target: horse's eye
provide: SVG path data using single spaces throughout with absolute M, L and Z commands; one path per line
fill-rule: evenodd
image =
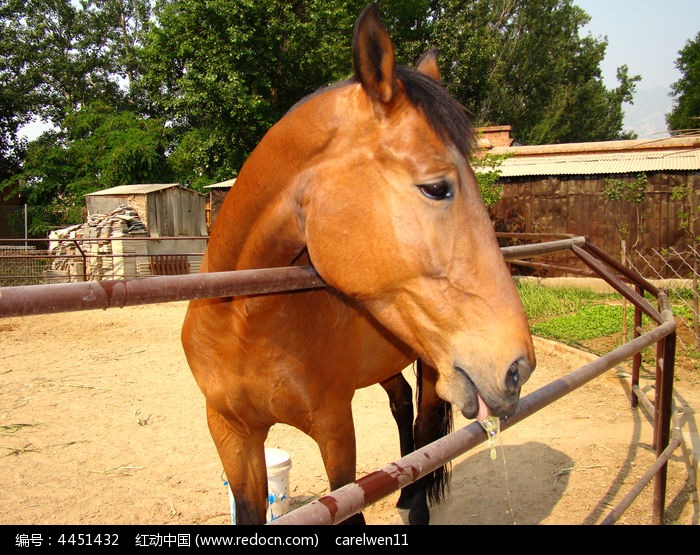
M 417 185 L 423 195 L 433 200 L 443 200 L 452 198 L 454 194 L 451 185 L 445 180 L 434 183 Z

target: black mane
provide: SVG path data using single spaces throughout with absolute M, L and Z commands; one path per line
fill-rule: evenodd
M 408 98 L 412 105 L 422 111 L 439 137 L 446 143 L 453 143 L 464 156 L 470 156 L 476 142 L 476 133 L 468 116 L 466 108 L 453 98 L 440 82 L 412 68 L 405 66 L 396 66 L 397 77 L 403 84 Z
M 466 108 L 453 98 L 440 82 L 410 67 L 397 65 L 396 70 L 397 77 L 403 84 L 408 98 L 411 105 L 421 110 L 439 137 L 446 143 L 452 143 L 462 154 L 469 157 L 476 143 L 476 133 L 468 116 Z M 357 82 L 353 77 L 322 88 L 301 99 L 289 111 L 293 110 L 300 105 L 321 93 Z

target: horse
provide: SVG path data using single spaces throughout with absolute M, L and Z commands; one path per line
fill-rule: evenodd
M 352 47 L 353 75 L 346 80 L 321 89 L 301 100 L 270 128 L 242 166 L 212 228 L 200 271 L 208 272 L 311 265 L 324 281 L 326 288 L 282 293 L 190 300 L 180 335 L 189 367 L 205 399 L 208 426 L 235 501 L 237 524 L 265 524 L 268 491 L 264 444 L 271 426 L 280 422 L 297 428 L 317 442 L 331 491 L 356 480 L 356 442 L 351 404 L 355 390 L 379 383 L 386 391 L 398 426 L 402 456 L 448 432 L 452 406 L 468 418 L 507 417 L 516 410 L 521 389 L 536 365 L 528 323 L 517 290 L 500 250 L 468 159 L 476 136 L 465 109 L 448 92 L 440 80 L 435 51 L 426 52 L 413 68 L 395 62 L 394 46 L 374 4 L 369 4 L 355 22 Z M 446 483 L 437 473 L 402 489 L 397 506 L 408 510 L 410 524 L 429 523 L 428 501 L 440 500 Z M 415 423 L 411 387 L 401 372 L 415 362 L 418 370 Z M 361 511 L 344 523 L 364 524 Z

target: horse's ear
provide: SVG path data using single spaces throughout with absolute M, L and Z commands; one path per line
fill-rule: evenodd
M 359 17 L 355 26 L 353 44 L 353 57 L 355 76 L 370 96 L 383 103 L 389 103 L 394 96 L 396 84 L 395 71 L 395 61 L 393 45 L 387 32 L 380 22 L 378 7 L 373 3 L 368 5 Z
M 416 65 L 416 69 L 420 72 L 440 82 L 441 78 L 437 63 L 437 49 L 433 48 L 421 56 Z

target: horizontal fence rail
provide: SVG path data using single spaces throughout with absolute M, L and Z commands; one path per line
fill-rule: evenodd
M 112 308 L 196 299 L 270 293 L 324 287 L 325 283 L 310 266 L 260 269 L 167 276 L 158 276 L 128 280 L 106 280 L 102 281 L 4 287 L 0 288 L 0 317 L 33 315 L 50 313 Z
M 203 273 L 173 276 L 156 276 L 137 279 L 93 281 L 38 285 L 0 287 L 0 317 L 33 315 L 48 313 L 110 308 L 207 298 L 270 293 L 325 287 L 325 283 L 311 266 L 304 266 Z M 532 256 L 585 244 L 585 239 L 580 237 L 538 244 L 502 247 L 504 259 Z
M 194 273 L 198 270 L 209 236 L 159 236 L 119 235 L 102 237 L 67 237 L 43 239 L 10 239 L 0 238 L 0 286 L 62 283 L 69 282 L 144 278 L 157 275 L 177 275 Z
M 653 520 L 657 524 L 663 523 L 667 461 L 679 443 L 676 436 L 669 442 L 671 418 L 675 348 L 675 322 L 665 293 L 659 290 L 634 271 L 620 264 L 582 237 L 570 236 L 563 239 L 531 244 L 501 247 L 505 261 L 518 260 L 564 250 L 571 250 L 593 271 L 635 306 L 635 321 L 641 321 L 642 312 L 658 325 L 646 333 L 636 330 L 633 340 L 522 398 L 514 415 L 502 423 L 502 430 L 510 427 L 552 403 L 628 358 L 633 357 L 632 406 L 635 407 L 638 388 L 640 351 L 656 343 L 656 401 L 652 407 L 657 460 L 628 495 L 602 522 L 611 525 L 647 482 L 654 478 Z M 325 283 L 311 266 L 300 266 L 166 276 L 146 277 L 137 279 L 0 287 L 0 317 L 23 316 L 60 312 L 110 308 L 194 299 L 288 292 L 326 287 Z M 269 524 L 332 524 L 342 521 L 383 497 L 411 483 L 486 440 L 486 433 L 476 421 L 390 464 L 281 517 Z M 645 292 L 657 297 L 658 308 L 654 307 L 644 296 Z M 634 290 L 627 283 L 635 284 Z

